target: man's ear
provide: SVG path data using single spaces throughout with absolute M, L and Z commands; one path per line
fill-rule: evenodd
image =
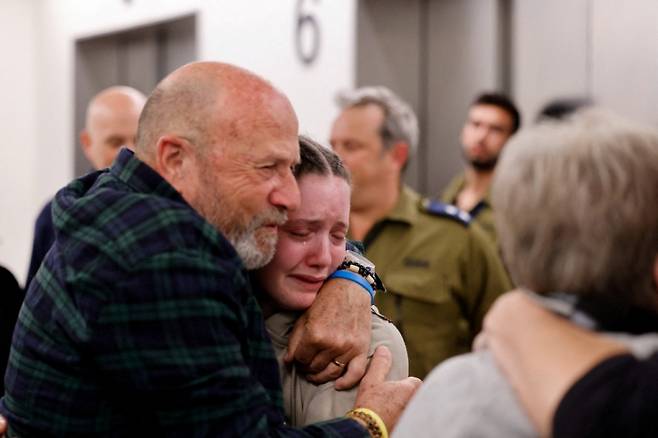
M 194 146 L 187 140 L 175 135 L 164 135 L 159 138 L 156 144 L 155 157 L 155 168 L 161 176 L 180 192 L 184 180 L 188 175 L 188 169 L 194 159 Z
M 84 155 L 86 156 L 88 160 L 90 159 L 89 154 L 89 152 L 91 144 L 91 138 L 89 132 L 85 129 L 83 129 L 79 134 L 79 138 L 82 150 Z
M 391 156 L 393 161 L 398 169 L 402 169 L 407 162 L 409 155 L 409 145 L 404 142 L 397 142 L 390 148 L 389 152 Z

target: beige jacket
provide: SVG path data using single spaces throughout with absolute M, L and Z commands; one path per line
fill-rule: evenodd
M 324 421 L 342 416 L 353 407 L 356 397 L 358 387 L 345 391 L 335 391 L 333 381 L 320 385 L 316 385 L 307 381 L 302 374 L 298 372 L 295 366 L 286 366 L 283 362 L 288 343 L 288 338 L 299 314 L 286 312 L 281 312 L 273 315 L 266 319 L 266 326 L 276 352 L 282 382 L 285 413 L 289 424 L 296 427 Z M 372 315 L 372 337 L 369 352 L 370 357 L 378 345 L 385 345 L 391 350 L 393 361 L 392 366 L 387 376 L 387 380 L 398 380 L 408 376 L 408 361 L 406 348 L 403 340 L 398 330 L 390 321 L 378 313 L 377 308 L 373 306 Z

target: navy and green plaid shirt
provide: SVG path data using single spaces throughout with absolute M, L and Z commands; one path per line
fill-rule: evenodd
M 281 389 L 275 356 L 264 326 L 263 317 L 237 253 L 220 233 L 196 213 L 163 178 L 124 149 L 111 169 L 78 178 L 58 193 L 52 205 L 56 240 L 29 289 L 16 326 L 7 374 L 5 396 L 0 402 L 0 411 L 8 418 L 12 431 L 21 436 L 261 436 L 266 435 L 367 436 L 366 430 L 350 419 L 335 420 L 295 431 L 284 425 Z

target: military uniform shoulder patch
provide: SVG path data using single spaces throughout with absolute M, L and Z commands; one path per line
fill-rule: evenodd
M 436 200 L 424 199 L 422 202 L 423 209 L 428 213 L 436 216 L 448 218 L 458 222 L 468 227 L 472 219 L 472 216 L 466 212 L 451 204 L 447 204 Z

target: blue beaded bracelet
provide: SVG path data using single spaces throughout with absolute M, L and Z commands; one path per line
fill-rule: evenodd
M 340 278 L 352 281 L 360 285 L 367 291 L 371 298 L 371 304 L 374 304 L 375 291 L 373 287 L 360 275 L 348 270 L 337 270 L 328 277 L 328 279 L 336 278 Z

